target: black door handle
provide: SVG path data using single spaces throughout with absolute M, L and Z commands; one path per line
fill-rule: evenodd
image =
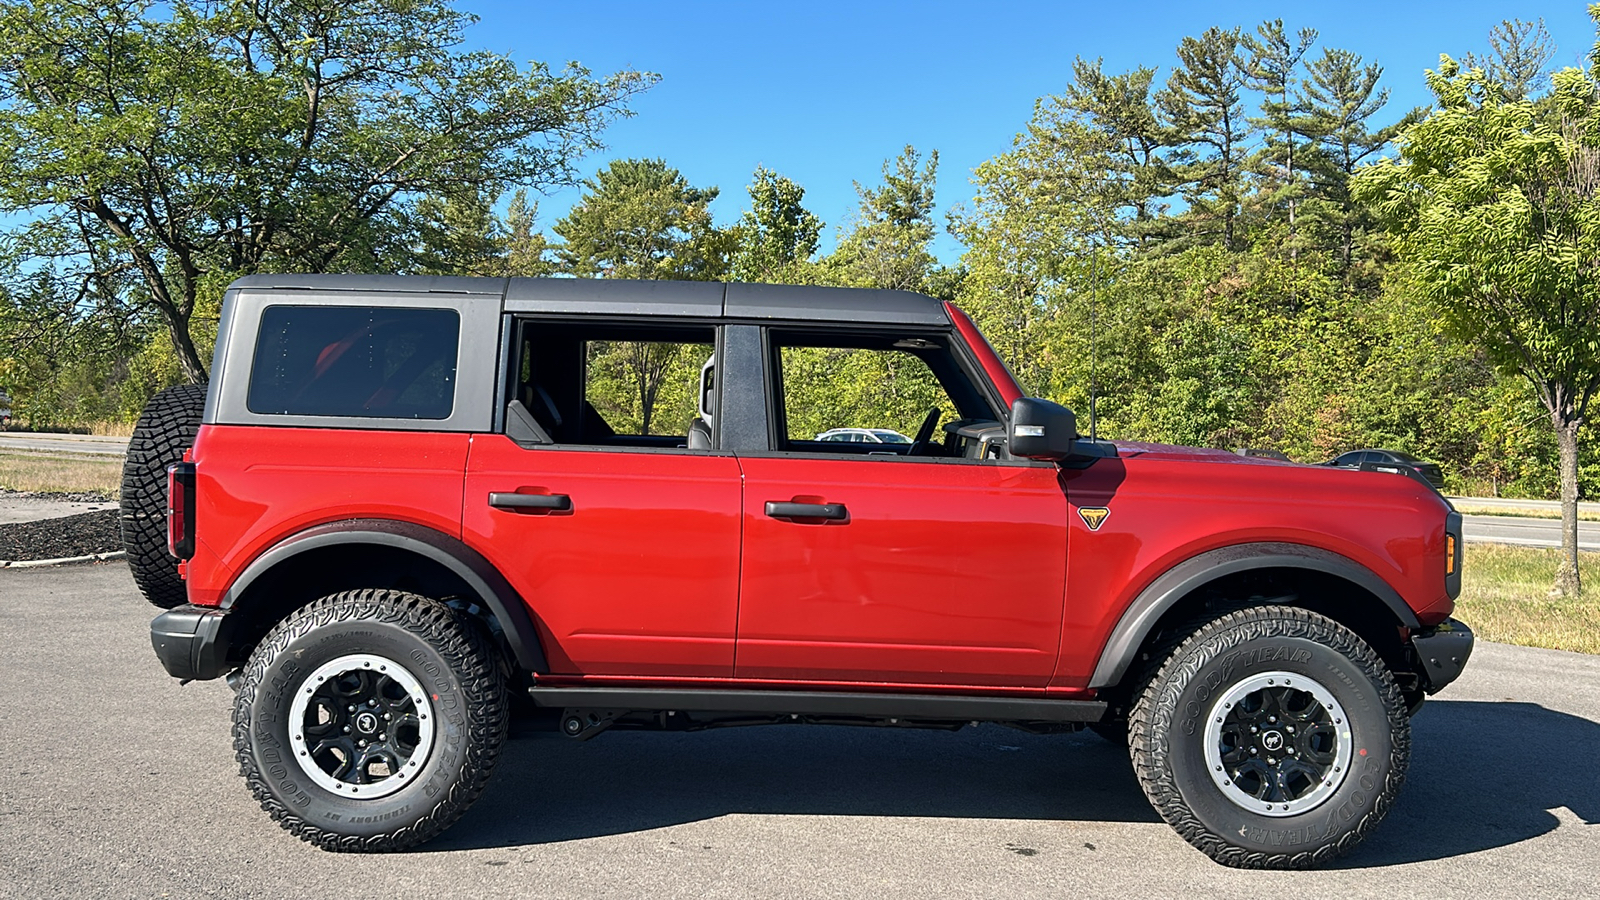
M 802 518 L 844 520 L 849 516 L 845 504 L 821 504 L 773 501 L 766 501 L 765 506 L 765 514 L 770 517 L 779 518 Z
M 489 506 L 501 509 L 537 509 L 557 511 L 571 511 L 572 505 L 570 497 L 564 494 L 526 494 L 510 492 L 491 492 L 488 497 Z

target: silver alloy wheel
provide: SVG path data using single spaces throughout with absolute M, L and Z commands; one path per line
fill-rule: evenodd
M 1264 816 L 1283 817 L 1305 813 L 1326 801 L 1348 777 L 1353 750 L 1348 718 L 1329 690 L 1317 681 L 1299 673 L 1279 671 L 1262 673 L 1236 683 L 1219 696 L 1209 712 L 1203 738 L 1207 769 L 1224 796 L 1238 807 Z
M 298 687 L 290 710 L 289 733 L 297 764 L 317 785 L 334 794 L 360 799 L 377 799 L 394 793 L 415 780 L 434 745 L 436 728 L 434 712 L 421 683 L 400 664 L 386 657 L 365 653 L 341 656 L 318 667 Z

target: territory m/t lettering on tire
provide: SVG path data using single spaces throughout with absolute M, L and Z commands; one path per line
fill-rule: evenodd
M 1154 807 L 1184 839 L 1220 863 L 1243 868 L 1302 868 L 1323 863 L 1351 850 L 1381 822 L 1404 779 L 1409 756 L 1409 720 L 1403 698 L 1385 664 L 1356 634 L 1324 616 L 1291 607 L 1256 607 L 1233 612 L 1202 627 L 1172 653 L 1136 703 L 1130 718 L 1130 748 L 1137 776 Z
M 330 595 L 292 614 L 268 634 L 246 665 L 235 705 L 234 737 L 241 773 L 263 808 L 284 828 L 323 849 L 360 852 L 398 850 L 429 840 L 458 819 L 482 791 L 505 739 L 508 717 L 506 689 L 496 653 L 479 629 L 442 603 L 421 596 L 390 590 L 359 590 Z

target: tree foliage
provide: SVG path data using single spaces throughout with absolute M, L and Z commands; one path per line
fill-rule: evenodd
M 822 225 L 821 220 L 802 205 L 804 189 L 791 180 L 764 167 L 758 167 L 748 188 L 752 208 L 742 214 L 736 230 L 737 247 L 731 273 L 736 281 L 782 283 L 805 280 L 802 273 L 817 252 Z
M 1554 75 L 1555 90 L 1546 103 L 1514 98 L 1481 69 L 1464 71 L 1447 55 L 1427 78 L 1439 107 L 1403 134 L 1400 161 L 1386 161 L 1361 174 L 1359 186 L 1388 223 L 1418 289 L 1441 310 L 1445 322 L 1464 339 L 1483 347 L 1496 364 L 1528 379 L 1549 416 L 1560 452 L 1566 560 L 1558 575 L 1557 589 L 1566 594 L 1580 591 L 1577 564 L 1578 433 L 1600 380 L 1600 163 L 1600 90 L 1594 70 L 1564 69 Z
M 70 282 L 137 276 L 140 288 L 128 298 L 160 315 L 184 378 L 195 383 L 206 379 L 202 349 L 190 321 L 234 277 L 256 271 L 408 271 L 419 267 L 413 255 L 430 196 L 470 204 L 513 184 L 538 188 L 570 182 L 577 157 L 599 146 L 599 134 L 654 77 L 629 71 L 598 79 L 580 67 L 519 66 L 503 55 L 458 49 L 470 18 L 442 0 L 8 0 L 0 8 L 0 212 L 32 217 L 8 235 L 34 260 Z
M 584 195 L 552 229 L 564 241 L 555 251 L 564 271 L 582 277 L 694 280 L 717 280 L 728 271 L 733 244 L 729 234 L 715 226 L 707 206 L 718 196 L 718 188 L 693 188 L 678 170 L 657 159 L 631 159 L 614 161 L 584 183 Z

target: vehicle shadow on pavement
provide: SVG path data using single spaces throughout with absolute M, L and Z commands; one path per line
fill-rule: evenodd
M 1595 763 L 1600 741 L 1600 723 L 1525 702 L 1429 701 L 1413 721 L 1413 755 L 1409 775 L 1399 801 L 1377 832 L 1337 868 L 1365 868 L 1447 858 L 1525 841 L 1556 829 L 1562 822 L 1552 810 L 1564 807 L 1600 834 L 1600 774 Z
M 964 729 L 954 734 L 912 730 L 811 726 L 770 726 L 669 734 L 613 731 L 581 743 L 547 732 L 509 742 L 488 790 L 463 820 L 420 852 L 548 843 L 642 831 L 734 814 L 989 818 L 1153 823 L 1159 821 L 1134 779 L 1125 751 L 1089 734 L 1035 736 L 995 726 Z M 1375 834 L 1337 868 L 1370 868 L 1458 856 L 1536 838 L 1562 825 L 1554 810 L 1564 806 L 1589 827 L 1600 828 L 1600 779 L 1594 763 L 1600 723 L 1522 702 L 1431 701 L 1413 722 L 1413 760 L 1399 803 Z
M 1126 752 L 1089 733 L 1040 737 L 992 725 L 947 732 L 860 727 L 778 725 L 680 733 L 606 732 L 585 743 L 543 733 L 509 742 L 486 793 L 457 825 L 420 849 L 425 852 L 546 843 L 641 831 L 739 813 L 847 816 L 940 817 L 1145 822 L 1159 821 L 1134 779 Z

